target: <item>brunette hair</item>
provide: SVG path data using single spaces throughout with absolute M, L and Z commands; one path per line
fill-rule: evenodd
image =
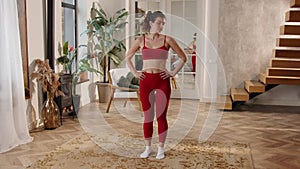
M 149 32 L 151 27 L 150 26 L 149 22 L 151 21 L 153 22 L 155 21 L 157 17 L 166 18 L 164 14 L 160 11 L 156 11 L 154 12 L 148 11 L 144 20 L 143 25 L 143 31 L 145 32 Z

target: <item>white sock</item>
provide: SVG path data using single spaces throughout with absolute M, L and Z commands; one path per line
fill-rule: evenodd
M 146 146 L 145 151 L 142 153 L 140 155 L 141 158 L 146 158 L 150 156 L 151 152 L 151 147 L 150 146 Z
M 157 152 L 156 159 L 163 159 L 165 157 L 164 152 L 164 147 L 158 146 L 158 151 Z

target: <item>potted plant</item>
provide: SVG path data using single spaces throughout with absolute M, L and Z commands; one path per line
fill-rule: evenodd
M 80 101 L 80 97 L 81 96 L 76 93 L 76 86 L 79 82 L 80 77 L 83 73 L 88 71 L 91 72 L 99 73 L 98 71 L 91 66 L 89 62 L 89 58 L 85 57 L 78 59 L 77 54 L 78 48 L 75 48 L 69 45 L 68 41 L 66 41 L 62 46 L 59 42 L 58 47 L 58 51 L 61 57 L 57 58 L 57 63 L 61 64 L 63 67 L 63 71 L 60 73 L 63 73 L 70 74 L 72 78 L 72 98 L 74 111 L 77 115 L 79 108 Z
M 110 87 L 108 85 L 108 78 L 107 76 L 110 69 L 111 61 L 117 66 L 121 63 L 126 49 L 124 44 L 115 37 L 116 32 L 122 31 L 127 23 L 126 20 L 129 12 L 124 9 L 118 10 L 112 17 L 108 17 L 108 16 L 99 3 L 94 2 L 90 11 L 90 18 L 87 22 L 87 30 L 83 33 L 88 35 L 88 40 L 87 47 L 88 57 L 93 59 L 95 64 L 92 67 L 98 71 L 96 73 L 100 75 L 103 79 L 96 83 L 98 88 L 99 100 L 101 102 L 106 102 L 108 99 L 108 97 L 101 97 L 104 96 L 108 96 Z M 104 87 L 106 89 L 101 89 Z

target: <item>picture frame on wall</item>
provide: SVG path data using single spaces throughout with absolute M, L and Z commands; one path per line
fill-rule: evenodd
M 19 26 L 20 36 L 21 48 L 22 62 L 23 72 L 24 82 L 25 94 L 25 98 L 28 99 L 30 98 L 29 81 L 28 62 L 28 51 L 27 32 L 27 26 L 26 7 L 26 0 L 17 0 L 18 16 Z

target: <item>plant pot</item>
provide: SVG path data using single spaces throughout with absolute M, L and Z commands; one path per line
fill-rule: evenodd
M 88 80 L 88 73 L 89 72 L 85 71 L 80 74 L 80 78 L 79 81 L 82 82 Z
M 107 103 L 109 99 L 110 93 L 110 84 L 108 83 L 96 82 L 97 87 L 98 91 L 99 103 Z
M 73 97 L 72 95 L 73 106 L 73 110 L 76 115 L 78 114 L 80 106 L 80 100 L 81 96 L 79 95 L 74 95 Z

